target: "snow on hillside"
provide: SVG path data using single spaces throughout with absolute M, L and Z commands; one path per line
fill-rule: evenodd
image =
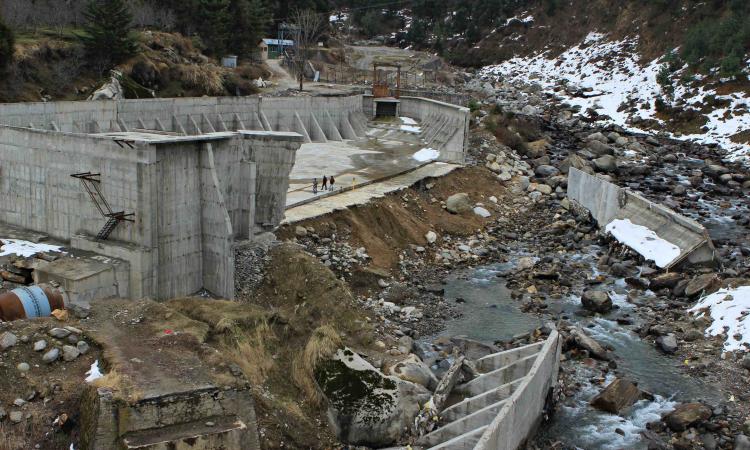
M 588 108 L 594 109 L 598 114 L 609 116 L 611 121 L 631 131 L 643 131 L 632 123 L 633 119 L 650 119 L 662 122 L 656 116 L 655 99 L 662 96 L 662 89 L 656 79 L 662 64 L 657 59 L 644 66 L 639 63 L 640 58 L 636 52 L 637 39 L 608 41 L 605 34 L 591 32 L 580 44 L 570 48 L 556 58 L 547 57 L 546 52 L 530 57 L 517 57 L 496 65 L 484 67 L 479 74 L 484 79 L 502 79 L 508 82 L 535 83 L 541 85 L 545 92 L 553 93 L 569 104 L 580 107 L 580 114 L 585 114 Z M 729 139 L 732 135 L 750 128 L 750 114 L 744 107 L 750 100 L 745 94 L 717 95 L 713 90 L 702 88 L 691 91 L 681 85 L 676 88 L 675 98 L 685 97 L 699 101 L 710 95 L 729 101 L 729 106 L 716 109 L 708 115 L 707 134 L 672 136 L 678 139 L 693 139 L 705 143 L 718 143 L 728 150 L 734 159 L 747 159 L 750 154 L 750 145 L 736 144 Z

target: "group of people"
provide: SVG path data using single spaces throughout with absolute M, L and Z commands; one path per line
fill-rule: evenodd
M 335 180 L 333 176 L 328 177 L 324 175 L 323 179 L 322 177 L 321 191 L 333 191 L 334 189 Z M 318 179 L 314 178 L 312 187 L 313 189 L 313 193 L 316 194 L 318 193 Z

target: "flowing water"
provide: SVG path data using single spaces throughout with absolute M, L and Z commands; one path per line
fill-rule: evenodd
M 674 360 L 666 357 L 636 334 L 608 318 L 588 318 L 577 314 L 580 308 L 580 297 L 573 296 L 559 300 L 548 301 L 550 311 L 559 315 L 565 315 L 568 320 L 583 327 L 599 342 L 613 346 L 619 373 L 638 382 L 640 388 L 655 395 L 655 401 L 641 400 L 621 416 L 601 412 L 590 407 L 587 403 L 615 376 L 611 374 L 601 383 L 601 371 L 583 364 L 576 364 L 575 379 L 582 387 L 572 399 L 566 399 L 554 418 L 539 431 L 545 438 L 562 442 L 566 445 L 586 449 L 646 448 L 640 437 L 648 422 L 659 420 L 662 414 L 671 410 L 678 401 L 714 400 L 719 396 L 711 387 L 681 373 Z M 540 317 L 522 312 L 519 308 L 521 302 L 513 299 L 502 275 L 512 268 L 511 263 L 489 265 L 456 273 L 448 279 L 445 288 L 446 301 L 456 302 L 463 316 L 448 323 L 444 335 L 465 335 L 471 338 L 488 342 L 507 340 L 516 335 L 527 332 L 542 324 Z M 635 306 L 625 300 L 628 288 L 622 279 L 610 282 L 610 293 L 619 315 L 631 311 Z M 591 257 L 580 255 L 573 259 L 583 261 Z M 591 261 L 592 275 L 599 275 Z M 644 296 L 654 296 L 649 291 Z

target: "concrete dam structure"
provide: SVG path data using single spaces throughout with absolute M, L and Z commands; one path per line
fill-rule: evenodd
M 312 143 L 366 139 L 372 114 L 372 97 L 357 95 L 338 97 L 283 97 L 201 98 L 7 104 L 0 105 L 0 226 L 11 230 L 41 234 L 64 244 L 67 250 L 104 257 L 84 264 L 66 257 L 37 268 L 34 279 L 39 283 L 53 281 L 63 286 L 74 298 L 85 302 L 104 297 L 167 299 L 190 295 L 204 289 L 217 297 L 234 298 L 234 254 L 236 242 L 250 240 L 259 233 L 272 230 L 283 220 L 289 181 L 299 147 Z M 421 122 L 420 141 L 440 152 L 440 161 L 463 163 L 468 134 L 469 111 L 465 108 L 425 99 L 404 97 L 401 101 L 402 112 Z

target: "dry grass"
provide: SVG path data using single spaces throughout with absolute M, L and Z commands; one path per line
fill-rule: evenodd
M 232 333 L 234 344 L 234 348 L 228 351 L 230 357 L 242 370 L 245 376 L 254 384 L 259 385 L 264 382 L 275 365 L 274 357 L 269 353 L 269 348 L 272 343 L 277 340 L 276 336 L 270 326 L 264 322 L 246 333 L 242 331 L 237 330 Z
M 324 325 L 314 330 L 307 343 L 302 353 L 298 354 L 293 363 L 292 370 L 292 377 L 295 383 L 302 391 L 309 402 L 314 405 L 320 405 L 322 401 L 322 396 L 317 386 L 314 375 L 314 371 L 319 363 L 330 358 L 338 349 L 342 347 L 342 342 L 338 332 L 331 325 Z
M 95 380 L 90 384 L 97 388 L 106 388 L 111 390 L 116 393 L 118 397 L 127 401 L 127 402 L 134 403 L 143 398 L 143 392 L 133 385 L 133 384 L 128 377 L 124 376 L 115 369 L 113 369 L 102 377 Z
M 221 68 L 213 64 L 198 65 L 192 64 L 180 64 L 176 69 L 178 75 L 181 81 L 187 86 L 191 88 L 200 90 L 208 95 L 221 95 L 225 93 L 224 84 L 224 74 Z

